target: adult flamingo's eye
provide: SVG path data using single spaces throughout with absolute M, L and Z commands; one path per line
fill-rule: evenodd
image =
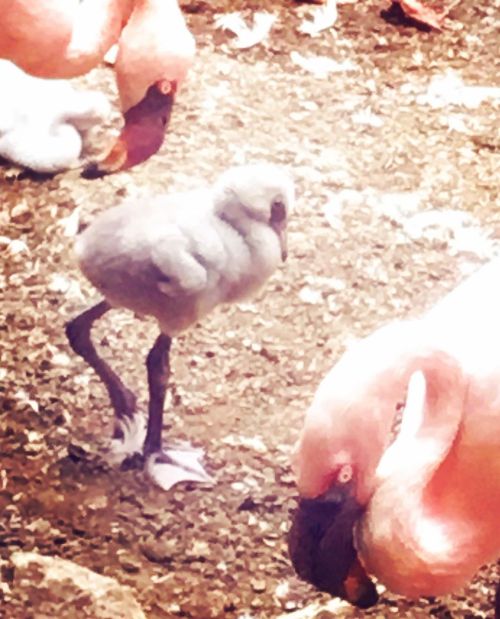
M 340 469 L 338 474 L 337 477 L 337 481 L 342 484 L 346 484 L 346 483 L 350 482 L 353 476 L 353 470 L 351 465 L 349 464 L 344 464 Z

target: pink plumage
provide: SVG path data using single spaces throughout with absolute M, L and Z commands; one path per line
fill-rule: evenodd
M 382 328 L 352 346 L 324 379 L 306 416 L 295 464 L 301 496 L 321 502 L 334 491 L 338 492 L 336 511 L 341 514 L 345 495 L 356 498 L 361 515 L 353 525 L 354 544 L 365 569 L 393 591 L 411 597 L 452 593 L 467 583 L 482 565 L 496 559 L 500 554 L 500 370 L 500 259 L 496 259 L 476 272 L 418 320 L 396 322 Z M 301 555 L 300 533 L 295 525 L 292 558 L 295 564 Z M 404 404 L 400 432 L 391 444 L 397 411 Z M 347 571 L 340 558 L 330 558 L 329 569 Z M 336 515 L 332 517 L 329 534 L 334 536 Z M 309 550 L 317 544 L 311 539 L 304 541 Z
M 167 127 L 174 98 L 179 86 L 184 80 L 194 58 L 196 42 L 187 27 L 177 0 L 43 0 L 0 0 L 0 57 L 12 61 L 30 74 L 47 78 L 69 78 L 84 74 L 99 64 L 112 45 L 118 44 L 118 55 L 115 68 L 121 104 L 125 122 L 123 131 L 106 159 L 93 169 L 92 176 L 130 167 L 147 159 L 160 148 Z

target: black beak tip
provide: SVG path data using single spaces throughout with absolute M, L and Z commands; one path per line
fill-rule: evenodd
M 101 178 L 107 175 L 108 172 L 100 168 L 99 163 L 95 162 L 91 162 L 83 169 L 80 176 L 85 179 L 90 180 Z
M 379 599 L 379 595 L 373 582 L 369 581 L 362 595 L 356 600 L 352 602 L 355 606 L 361 609 L 367 609 L 372 607 L 376 605 Z

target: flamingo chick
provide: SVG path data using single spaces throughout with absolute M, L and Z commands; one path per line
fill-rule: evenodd
M 110 111 L 108 100 L 103 93 L 88 91 L 76 91 L 66 80 L 49 80 L 37 78 L 27 74 L 11 62 L 0 59 L 0 81 L 3 85 L 3 91 L 0 100 L 0 156 L 20 165 L 41 173 L 53 173 L 77 166 L 91 129 L 104 121 Z
M 192 64 L 195 52 L 195 41 L 187 27 L 177 0 L 84 0 L 0 0 L 0 58 L 11 60 L 25 71 L 35 76 L 47 78 L 69 78 L 85 74 L 100 63 L 112 45 L 118 44 L 118 55 L 115 65 L 115 70 L 124 121 L 122 132 L 104 160 L 90 166 L 83 174 L 88 177 L 100 176 L 109 172 L 126 169 L 144 161 L 159 150 L 167 128 L 176 92 Z
M 362 607 L 376 602 L 376 592 L 366 573 L 372 574 L 392 591 L 412 598 L 450 594 L 465 585 L 483 565 L 500 557 L 499 515 L 500 511 L 500 300 L 498 289 L 500 259 L 496 259 L 473 274 L 420 319 L 391 323 L 349 348 L 322 382 L 306 415 L 295 463 L 301 500 L 288 543 L 296 572 L 317 586 Z M 393 435 L 400 422 L 400 429 L 393 441 Z
M 287 220 L 295 202 L 293 182 L 284 170 L 274 165 L 257 164 L 232 168 L 223 173 L 211 188 L 153 197 L 146 204 L 130 201 L 105 211 L 77 238 L 76 251 L 81 271 L 106 298 L 67 324 L 66 331 L 71 346 L 96 372 L 107 388 L 115 414 L 114 438 L 126 445 L 139 438 L 135 396 L 97 353 L 92 343 L 90 334 L 93 323 L 113 307 L 125 307 L 140 315 L 153 316 L 158 322 L 161 331 L 147 357 L 146 363 L 149 389 L 149 402 L 147 430 L 142 449 L 147 471 L 164 490 L 181 480 L 207 481 L 208 477 L 196 458 L 186 452 L 162 449 L 161 435 L 164 403 L 169 375 L 169 355 L 172 338 L 205 316 L 218 304 L 236 302 L 249 296 L 262 286 L 287 255 Z

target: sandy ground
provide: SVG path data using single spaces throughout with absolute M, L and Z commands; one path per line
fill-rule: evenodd
M 4 584 L 0 593 L 0 616 L 10 619 L 42 617 L 36 592 L 28 600 L 13 578 L 9 557 L 17 548 L 61 556 L 131 586 L 147 617 L 234 618 L 317 617 L 364 617 L 344 604 L 320 610 L 328 599 L 295 578 L 287 556 L 286 536 L 295 493 L 289 459 L 306 408 L 319 381 L 351 338 L 362 336 L 392 317 L 416 314 L 496 250 L 500 219 L 498 211 L 498 98 L 470 107 L 428 99 L 431 80 L 451 69 L 468 85 L 500 87 L 498 64 L 499 1 L 461 2 L 451 13 L 453 27 L 437 34 L 381 20 L 382 0 L 340 4 L 336 29 L 313 38 L 296 33 L 302 14 L 312 8 L 279 1 L 230 3 L 249 15 L 258 7 L 274 11 L 279 17 L 266 44 L 240 51 L 231 46 L 231 34 L 214 28 L 214 14 L 228 9 L 222 2 L 183 3 L 199 47 L 197 63 L 180 95 L 167 141 L 159 154 L 135 170 L 98 180 L 82 180 L 77 171 L 43 179 L 5 166 L 0 169 L 0 227 L 4 236 L 26 244 L 2 242 L 2 335 L 0 445 L 0 551 Z M 297 211 L 290 224 L 290 259 L 252 303 L 221 309 L 175 342 L 172 357 L 174 373 L 164 435 L 205 447 L 207 466 L 217 479 L 215 488 L 184 484 L 167 493 L 158 491 L 139 470 L 118 470 L 105 459 L 113 415 L 99 380 L 67 347 L 63 324 L 97 298 L 77 271 L 72 254 L 74 212 L 82 222 L 126 196 L 196 187 L 233 163 L 267 159 L 288 166 L 297 181 Z M 157 332 L 155 324 L 115 311 L 95 331 L 102 352 L 146 404 L 144 357 Z M 499 566 L 491 566 L 458 596 L 412 603 L 387 593 L 367 617 L 409 616 L 470 619 L 492 617 L 493 588 L 499 578 Z M 351 68 L 322 78 L 300 68 L 291 60 L 291 51 L 349 61 Z M 80 81 L 114 94 L 113 71 L 103 67 Z M 86 617 L 70 606 L 50 609 L 53 617 Z

